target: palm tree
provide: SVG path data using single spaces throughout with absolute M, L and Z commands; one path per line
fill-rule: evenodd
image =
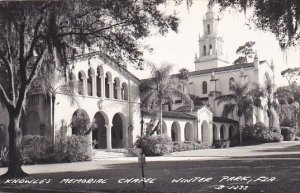
M 79 104 L 78 103 L 75 97 L 74 97 L 76 89 L 77 88 L 76 83 L 69 79 L 66 79 L 63 69 L 59 69 L 58 65 L 53 65 L 49 64 L 46 60 L 46 64 L 42 67 L 29 92 L 29 94 L 42 94 L 49 98 L 50 102 L 50 108 L 51 114 L 50 112 L 51 119 L 50 117 L 51 125 L 51 132 L 52 130 L 51 137 L 52 144 L 53 146 L 55 142 L 54 123 L 55 108 L 56 100 L 56 96 L 58 93 L 62 93 L 66 96 L 67 96 L 71 103 L 71 105 L 75 104 Z
M 185 103 L 185 105 L 193 106 L 193 103 L 189 96 L 189 93 L 183 91 L 183 87 L 189 87 L 185 84 L 188 82 L 177 78 L 179 77 L 175 75 L 171 76 L 170 74 L 172 67 L 171 65 L 163 65 L 162 67 L 158 68 L 152 65 L 152 78 L 144 80 L 140 86 L 142 102 L 147 109 L 154 112 L 155 116 L 153 117 L 151 122 L 154 123 L 152 127 L 154 128 L 150 134 L 152 134 L 156 131 L 159 131 L 161 134 L 162 124 L 162 119 L 163 104 L 173 101 L 173 99 L 180 97 Z M 156 123 L 155 119 L 158 119 L 158 123 Z
M 246 123 L 251 119 L 253 114 L 256 107 L 261 107 L 261 101 L 260 96 L 261 98 L 262 94 L 256 85 L 248 83 L 249 82 L 241 84 L 243 83 L 236 82 L 233 86 L 233 94 L 228 95 L 224 95 L 217 98 L 218 100 L 218 104 L 225 103 L 222 116 L 226 117 L 236 109 L 236 113 L 239 119 L 240 138 L 240 142 L 242 145 L 242 134 L 241 119 L 243 115 Z
M 275 113 L 279 113 L 280 111 L 280 107 L 276 100 L 275 99 L 274 95 L 273 97 L 274 91 L 273 93 L 274 84 L 273 84 L 271 79 L 269 78 L 267 78 L 265 82 L 264 88 L 263 86 L 262 89 L 263 95 L 266 99 L 267 105 L 267 114 L 269 122 L 269 127 L 270 129 L 273 128 L 273 125 Z

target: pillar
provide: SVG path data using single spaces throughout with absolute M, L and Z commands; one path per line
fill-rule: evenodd
M 105 125 L 106 129 L 107 144 L 106 150 L 111 150 L 112 149 L 111 134 L 111 129 L 112 125 Z
M 109 98 L 111 99 L 115 98 L 113 96 L 113 83 L 112 82 L 108 82 L 109 88 Z
M 119 100 L 123 99 L 121 97 L 121 87 L 116 87 L 117 93 L 117 99 Z
M 83 80 L 83 95 L 87 96 L 88 95 L 87 90 L 87 79 L 86 76 Z
M 97 96 L 97 85 L 96 76 L 94 76 L 96 75 L 92 76 L 92 96 Z
M 105 79 L 104 75 L 102 75 L 100 76 L 101 82 L 101 97 L 104 98 L 105 96 Z
M 220 126 L 218 127 L 217 125 L 217 139 L 215 140 L 220 140 Z

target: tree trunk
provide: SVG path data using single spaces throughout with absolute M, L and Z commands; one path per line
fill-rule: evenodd
M 55 102 L 56 98 L 55 94 L 51 93 L 50 96 L 51 112 L 51 133 L 52 137 L 51 135 L 52 140 L 51 138 L 52 142 L 52 146 L 54 147 L 55 141 L 55 136 L 54 123 L 55 107 Z
M 240 121 L 241 123 L 241 118 L 239 115 L 239 124 L 238 122 L 239 129 L 240 143 L 241 145 L 242 143 L 242 131 L 243 133 L 242 129 Z
M 19 127 L 20 120 L 21 110 L 19 112 L 17 111 L 9 111 L 9 117 L 10 119 L 8 128 L 9 136 L 9 162 L 8 169 L 7 173 L 2 176 L 4 178 L 12 178 L 26 176 L 27 174 L 23 171 L 21 167 L 22 163 L 21 146 L 21 141 L 22 137 L 21 134 L 21 130 Z
M 162 123 L 163 119 L 162 114 L 162 102 L 160 105 L 160 116 L 159 114 L 160 118 L 159 116 L 160 121 L 159 119 L 159 125 L 157 126 L 159 126 L 158 130 L 159 128 L 159 133 L 162 134 Z

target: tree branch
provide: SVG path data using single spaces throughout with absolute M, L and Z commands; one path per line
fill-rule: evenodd
M 102 31 L 104 31 L 111 28 L 121 25 L 126 24 L 124 23 L 128 23 L 132 20 L 128 20 L 118 23 L 116 23 L 106 27 L 95 30 L 91 32 L 76 32 L 72 31 L 60 34 L 59 36 L 61 37 L 69 35 L 92 35 L 98 33 Z
M 0 53 L 0 57 L 4 63 L 4 64 L 7 69 L 8 73 L 9 84 L 11 91 L 13 104 L 15 101 L 15 95 L 14 80 L 13 74 L 12 67 L 11 63 L 8 61 L 4 55 L 4 54 L 1 50 Z
M 0 82 L 0 98 L 3 103 L 4 103 L 7 108 L 7 109 L 11 109 L 13 107 L 13 103 L 8 97 L 4 89 L 1 84 Z
M 31 43 L 30 48 L 27 55 L 26 56 L 24 60 L 25 63 L 27 63 L 29 59 L 33 56 L 34 46 L 35 48 L 37 41 L 38 43 L 38 40 L 41 36 L 38 35 L 38 31 L 41 24 L 43 20 L 43 19 L 42 15 L 37 22 L 34 28 L 34 32 L 33 39 Z

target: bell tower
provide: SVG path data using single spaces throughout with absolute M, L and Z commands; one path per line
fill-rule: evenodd
M 229 64 L 225 59 L 223 52 L 223 41 L 222 37 L 218 34 L 218 23 L 216 15 L 214 11 L 213 10 L 213 5 L 208 5 L 208 10 L 205 15 L 203 19 L 203 35 L 199 38 L 198 43 L 199 41 L 199 55 L 198 57 L 196 53 L 195 60 L 195 70 L 201 70 L 226 66 Z

